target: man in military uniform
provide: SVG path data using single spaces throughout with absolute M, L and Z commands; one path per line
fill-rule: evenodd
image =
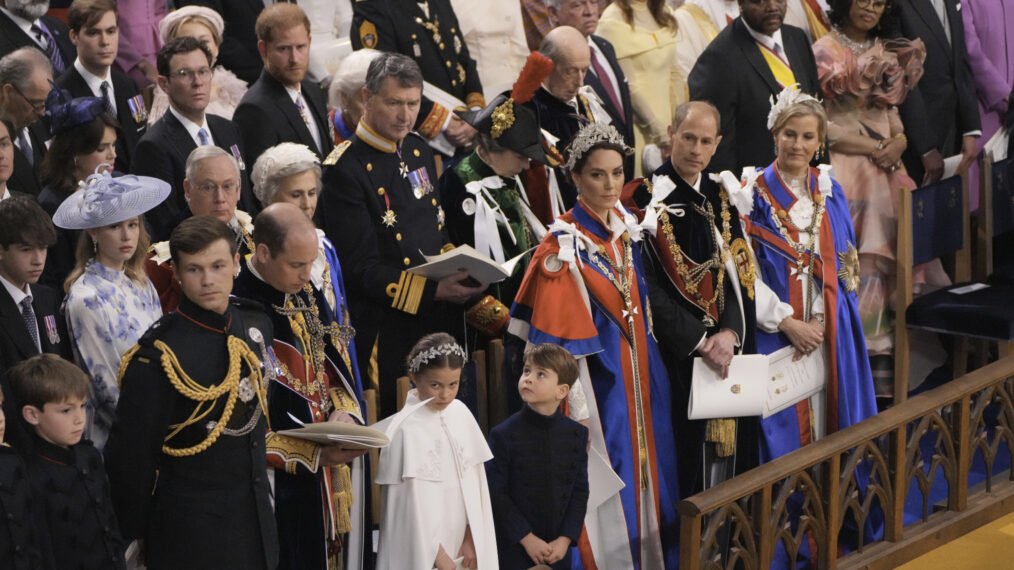
M 150 570 L 190 568 L 243 569 L 276 569 L 278 562 L 278 542 L 266 468 L 265 439 L 267 434 L 266 399 L 261 364 L 272 341 L 272 324 L 257 304 L 230 297 L 234 274 L 240 267 L 233 232 L 223 221 L 202 215 L 182 222 L 172 233 L 170 243 L 176 277 L 182 284 L 183 297 L 177 310 L 157 321 L 124 357 L 120 372 L 121 393 L 115 422 L 104 451 L 114 507 L 125 539 L 143 541 L 144 562 Z
M 252 238 L 252 217 L 238 208 L 242 185 L 239 164 L 235 156 L 217 146 L 197 146 L 189 155 L 186 164 L 186 177 L 183 182 L 184 196 L 188 209 L 195 216 L 212 216 L 226 223 L 233 232 L 234 240 L 241 257 L 253 251 Z M 173 277 L 173 269 L 170 265 L 170 248 L 168 240 L 152 244 L 145 266 L 146 273 L 158 292 L 163 313 L 167 314 L 175 310 L 180 301 L 181 293 L 179 281 Z
M 236 281 L 235 294 L 260 303 L 271 320 L 275 331 L 272 354 L 276 380 L 268 386 L 269 420 L 274 431 L 297 428 L 304 424 L 327 421 L 366 423 L 360 402 L 361 390 L 352 371 L 347 348 L 355 332 L 348 326 L 339 326 L 322 293 L 310 284 L 311 269 L 318 253 L 318 238 L 314 225 L 299 208 L 286 202 L 269 205 L 255 220 L 255 251 L 243 262 L 246 266 Z M 281 570 L 358 569 L 362 567 L 363 537 L 369 530 L 364 514 L 369 495 L 365 492 L 362 450 L 343 450 L 340 445 L 323 445 L 277 434 L 268 441 L 268 463 L 274 470 L 275 515 L 279 528 L 292 530 L 280 533 Z M 339 537 L 350 532 L 344 548 Z
M 370 64 L 364 89 L 365 111 L 353 137 L 336 148 L 325 162 L 322 193 L 318 210 L 323 230 L 335 246 L 344 267 L 350 311 L 358 332 L 356 342 L 362 376 L 378 383 L 381 395 L 382 415 L 396 412 L 396 379 L 405 374 L 405 358 L 413 345 L 424 334 L 442 331 L 462 336 L 461 306 L 483 291 L 464 271 L 436 282 L 405 270 L 425 262 L 423 255 L 436 255 L 450 246 L 445 226 L 445 216 L 435 191 L 436 175 L 433 156 L 423 138 L 411 132 L 420 106 L 423 79 L 416 63 L 404 55 L 384 53 Z
M 594 120 L 589 101 L 585 94 L 579 92 L 584 83 L 585 75 L 590 65 L 590 49 L 584 36 L 577 30 L 568 26 L 560 26 L 549 32 L 544 38 L 539 52 L 554 62 L 553 71 L 535 94 L 533 101 L 538 111 L 540 125 L 547 137 L 548 144 L 563 153 L 582 125 Z M 558 166 L 554 170 L 562 204 L 562 211 L 553 213 L 557 215 L 572 208 L 577 198 L 577 191 L 564 169 Z
M 643 214 L 652 247 L 646 249 L 646 270 L 655 331 L 671 379 L 675 429 L 678 436 L 681 495 L 689 496 L 757 465 L 757 418 L 690 420 L 686 417 L 694 357 L 700 357 L 725 378 L 733 355 L 754 352 L 755 312 L 754 265 L 741 228 L 737 209 L 731 204 L 725 191 L 703 171 L 720 142 L 718 110 L 706 102 L 689 102 L 678 107 L 669 130 L 672 157 L 654 172 L 650 182 L 640 178 L 626 185 L 623 202 L 633 210 Z
M 475 134 L 475 130 L 452 112 L 459 105 L 473 110 L 485 107 L 483 92 L 475 62 L 470 55 L 449 0 L 359 0 L 353 3 L 354 12 L 351 38 L 353 49 L 369 48 L 406 55 L 415 61 L 429 84 L 413 129 L 421 134 L 432 147 L 447 156 L 453 156 L 458 148 L 469 146 Z

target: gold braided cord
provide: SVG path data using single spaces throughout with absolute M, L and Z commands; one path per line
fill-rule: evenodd
M 245 362 L 250 372 L 250 379 L 257 392 L 259 405 L 266 411 L 266 398 L 260 376 L 260 362 L 256 355 L 242 339 L 234 336 L 227 336 L 227 343 L 229 358 L 229 364 L 226 376 L 220 384 L 205 387 L 196 382 L 186 374 L 170 347 L 160 340 L 155 340 L 154 345 L 161 353 L 161 362 L 164 370 L 173 387 L 183 396 L 199 403 L 197 407 L 187 420 L 174 426 L 172 432 L 164 438 L 166 444 L 183 429 L 200 421 L 213 409 L 216 400 L 222 396 L 227 395 L 225 406 L 221 416 L 205 440 L 193 446 L 185 448 L 174 448 L 164 444 L 161 451 L 169 456 L 180 457 L 197 455 L 215 443 L 225 429 L 232 415 L 238 395 L 242 364 Z M 209 402 L 209 407 L 202 412 L 200 403 Z
M 134 355 L 140 348 L 140 344 L 136 344 L 126 352 L 121 358 L 117 374 L 117 383 L 118 389 L 122 389 L 122 381 L 126 371 Z

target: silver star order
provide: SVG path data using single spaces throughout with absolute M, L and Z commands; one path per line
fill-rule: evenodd
M 399 166 L 399 171 L 401 175 L 403 178 L 407 178 L 409 173 L 409 170 L 407 164 L 403 162 L 401 162 Z

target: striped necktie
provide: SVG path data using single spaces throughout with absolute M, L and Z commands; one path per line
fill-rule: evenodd
M 30 29 L 36 38 L 43 47 L 43 50 L 52 63 L 54 68 L 54 76 L 61 74 L 65 71 L 66 66 L 62 56 L 59 51 L 55 40 L 45 24 L 39 21 L 30 25 Z
M 112 100 L 110 93 L 111 87 L 108 81 L 104 80 L 100 86 L 102 97 L 104 101 L 106 109 L 113 117 L 116 117 L 116 111 L 113 105 Z
M 17 145 L 31 166 L 34 166 L 34 154 L 27 135 L 28 129 L 26 128 L 20 131 L 17 137 Z

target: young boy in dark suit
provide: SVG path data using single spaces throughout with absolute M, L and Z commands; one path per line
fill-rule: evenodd
M 85 408 L 91 385 L 89 378 L 75 365 L 54 355 L 45 354 L 35 356 L 17 365 L 8 372 L 13 394 L 21 406 L 21 415 L 33 430 L 31 445 L 26 449 L 19 449 L 23 453 L 33 496 L 43 504 L 45 525 L 49 540 L 41 550 L 52 554 L 56 568 L 103 569 L 125 569 L 125 545 L 120 537 L 101 456 L 88 439 L 82 439 L 86 418 Z
M 549 343 L 530 346 L 525 352 L 524 365 L 518 388 L 525 407 L 491 430 L 488 443 L 495 457 L 486 464 L 487 476 L 493 507 L 501 568 L 521 569 L 543 564 L 559 569 L 570 568 L 570 547 L 580 538 L 589 496 L 588 473 L 588 429 L 559 412 L 559 404 L 566 398 L 578 375 L 578 366 L 573 356 L 564 348 Z

